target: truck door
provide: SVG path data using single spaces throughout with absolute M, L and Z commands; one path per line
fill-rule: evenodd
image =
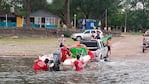
M 96 35 L 96 31 L 94 30 L 92 30 L 90 36 L 90 40 L 91 38 L 91 37 L 93 34 L 95 39 Z
M 106 57 L 107 55 L 108 49 L 105 45 L 104 47 L 104 43 L 102 41 L 98 41 L 98 45 L 97 56 L 99 56 L 99 58 L 102 54 L 102 57 Z
M 84 34 L 84 38 L 85 40 L 89 40 L 91 35 L 90 36 L 90 31 L 88 30 L 89 31 L 85 31 Z
M 108 50 L 107 45 L 106 47 L 102 41 L 100 41 L 100 47 L 101 53 L 103 57 L 107 56 Z

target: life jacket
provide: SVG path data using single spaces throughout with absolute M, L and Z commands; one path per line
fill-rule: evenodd
M 83 66 L 84 62 L 79 60 L 76 60 L 72 63 L 75 65 L 76 71 L 81 71 L 85 68 Z
M 61 50 L 61 61 L 64 62 L 67 58 L 67 56 L 70 52 L 66 47 L 62 47 Z
M 33 69 L 36 71 L 48 71 L 48 64 L 47 64 L 43 61 L 39 59 L 37 60 L 36 60 L 33 66 Z
M 90 60 L 91 62 L 94 58 L 94 53 L 93 55 L 92 51 L 88 50 L 88 55 L 89 55 L 91 59 Z

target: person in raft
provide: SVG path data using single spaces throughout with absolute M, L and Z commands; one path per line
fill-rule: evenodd
M 33 66 L 33 68 L 35 72 L 40 71 L 48 71 L 49 67 L 48 65 L 49 59 L 45 59 L 45 61 L 43 61 L 39 59 L 37 60 L 35 60 L 35 62 Z
M 66 59 L 71 58 L 72 58 L 72 54 L 67 46 L 68 45 L 64 45 L 61 49 L 61 62 L 64 62 Z
M 76 47 L 83 47 L 87 49 L 87 53 L 90 57 L 90 59 L 91 57 L 90 62 L 92 62 L 94 58 L 94 55 L 92 51 L 90 50 L 83 44 L 77 43 L 79 44 L 76 44 L 72 46 L 71 47 L 71 48 Z
M 83 60 L 80 60 L 80 55 L 77 55 L 77 59 L 73 62 L 73 64 L 75 67 L 76 71 L 82 71 L 84 68 L 84 64 Z

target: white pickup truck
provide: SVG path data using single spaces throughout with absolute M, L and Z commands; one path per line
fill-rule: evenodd
M 90 40 L 91 38 L 92 33 L 93 34 L 96 35 L 97 33 L 97 31 L 100 31 L 100 37 L 103 37 L 103 32 L 101 31 L 100 30 L 90 29 L 91 30 L 86 30 L 82 33 L 75 33 L 71 35 L 71 38 L 74 40 L 80 41 L 81 40 Z
M 80 41 L 80 43 L 86 45 L 86 47 L 94 53 L 95 57 L 95 59 L 99 60 L 102 59 L 105 61 L 107 60 L 108 56 L 108 49 L 106 45 L 105 47 L 105 44 L 100 40 L 95 40 L 87 41 L 83 40 L 85 41 Z

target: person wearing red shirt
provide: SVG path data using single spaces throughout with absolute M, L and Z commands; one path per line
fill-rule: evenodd
M 90 61 L 93 61 L 94 57 L 94 56 L 93 52 L 88 49 L 88 54 L 90 57 L 91 58 Z
M 82 71 L 84 68 L 84 64 L 83 66 L 84 62 L 80 60 L 80 55 L 77 55 L 77 61 L 76 59 L 73 63 L 76 69 L 76 71 Z
M 35 62 L 33 66 L 33 68 L 35 72 L 40 71 L 48 71 L 49 68 L 48 65 L 49 60 L 47 59 L 44 60 L 46 61 L 43 61 L 39 59 L 37 60 L 35 60 Z
M 66 57 L 71 56 L 71 52 L 70 51 L 65 44 L 61 49 L 61 54 L 62 52 L 61 57 L 61 61 L 63 62 L 68 58 Z

